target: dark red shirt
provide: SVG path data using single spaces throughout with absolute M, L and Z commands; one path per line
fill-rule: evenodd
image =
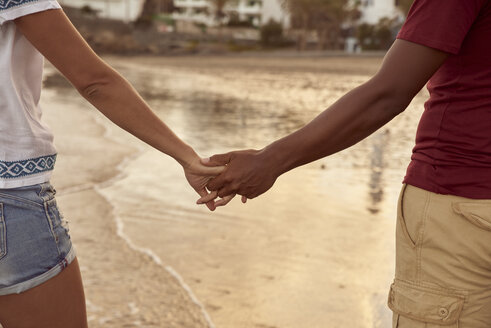
M 427 87 L 430 93 L 430 98 L 425 104 L 425 109 L 419 124 L 416 137 L 416 142 L 404 182 L 439 194 L 448 194 L 477 199 L 491 199 L 491 0 L 415 0 L 407 19 L 397 37 L 449 53 L 449 57 L 429 81 Z

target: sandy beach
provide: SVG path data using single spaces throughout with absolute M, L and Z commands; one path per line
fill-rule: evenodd
M 335 328 L 387 328 L 392 317 L 386 306 L 387 292 L 393 276 L 395 209 L 402 178 L 411 153 L 415 131 L 425 97 L 424 92 L 417 96 L 407 111 L 375 134 L 351 149 L 307 165 L 282 176 L 268 193 L 243 205 L 237 200 L 213 213 L 195 204 L 196 195 L 184 181 L 181 168 L 172 160 L 147 146 L 114 126 L 87 103 L 48 64 L 42 100 L 46 121 L 54 131 L 59 154 L 52 182 L 57 189 L 60 207 L 69 222 L 73 241 L 77 250 L 85 286 L 90 327 Z M 302 58 L 202 57 L 167 58 L 151 57 L 108 57 L 109 62 L 127 78 L 174 131 L 204 156 L 241 148 L 259 148 L 305 124 L 330 103 L 371 76 L 382 58 Z

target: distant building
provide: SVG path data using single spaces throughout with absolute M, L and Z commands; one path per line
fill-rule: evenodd
M 89 6 L 93 9 L 97 11 L 101 17 L 115 19 L 123 20 L 127 22 L 136 20 L 139 15 L 141 11 L 144 0 L 59 0 L 60 4 L 74 7 L 78 7 Z
M 213 7 L 211 2 L 207 0 L 174 0 L 175 11 L 172 15 L 174 19 L 183 21 L 187 21 L 200 24 L 208 26 L 214 25 Z
M 247 22 L 254 26 L 260 26 L 272 19 L 283 24 L 285 27 L 289 25 L 288 15 L 281 5 L 281 0 L 232 0 L 227 3 L 224 9 L 226 16 L 225 21 L 235 20 L 239 22 Z M 208 0 L 175 0 L 174 3 L 176 10 L 173 16 L 175 19 L 195 22 L 204 24 L 208 26 L 217 25 L 214 15 L 214 7 L 212 2 Z
M 283 6 L 283 0 L 263 0 L 261 12 L 261 24 L 264 24 L 271 20 L 273 20 L 280 23 L 286 28 L 290 27 L 290 15 L 287 10 Z

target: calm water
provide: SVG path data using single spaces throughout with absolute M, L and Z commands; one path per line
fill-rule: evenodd
M 227 207 L 212 213 L 193 204 L 197 197 L 184 181 L 182 171 L 174 161 L 132 139 L 125 138 L 120 130 L 107 124 L 111 137 L 128 143 L 135 155 L 123 168 L 124 176 L 102 191 L 114 204 L 123 223 L 126 235 L 136 244 L 151 250 L 181 275 L 203 304 L 217 328 L 282 328 L 389 327 L 391 316 L 385 305 L 388 287 L 392 279 L 394 260 L 394 227 L 397 196 L 413 144 L 415 131 L 426 93 L 420 93 L 407 111 L 372 136 L 348 150 L 297 169 L 281 177 L 268 193 L 243 205 L 237 198 Z M 381 58 L 269 59 L 245 58 L 110 58 L 110 62 L 131 81 L 162 119 L 203 156 L 235 149 L 263 147 L 273 140 L 299 128 L 343 94 L 369 78 L 379 65 Z

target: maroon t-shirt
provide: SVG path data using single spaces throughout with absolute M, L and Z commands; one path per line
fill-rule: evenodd
M 491 199 L 491 0 L 415 0 L 407 19 L 397 38 L 420 44 L 449 53 L 449 57 L 429 81 L 427 87 L 430 93 L 430 98 L 425 104 L 425 109 L 417 130 L 416 142 L 404 182 L 437 193 L 480 199 Z

